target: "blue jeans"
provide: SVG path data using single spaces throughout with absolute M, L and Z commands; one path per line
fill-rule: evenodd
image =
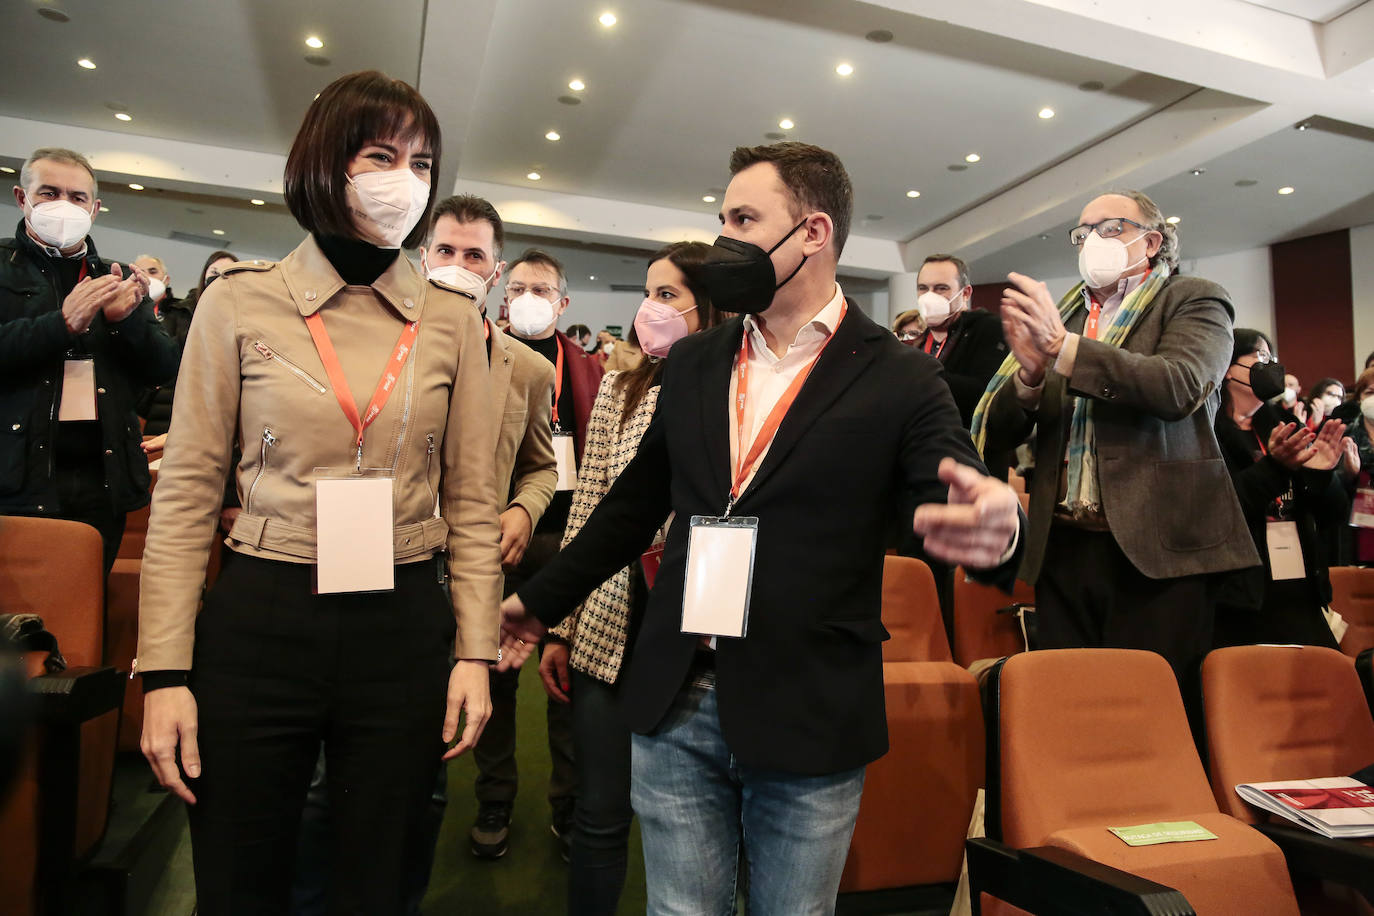
M 748 912 L 753 916 L 832 914 L 862 794 L 864 768 L 815 777 L 761 770 L 738 763 L 727 747 L 720 731 L 713 677 L 685 687 L 664 722 L 652 736 L 632 736 L 632 804 L 641 826 L 650 916 L 711 916 L 733 913 L 741 844 L 748 869 Z

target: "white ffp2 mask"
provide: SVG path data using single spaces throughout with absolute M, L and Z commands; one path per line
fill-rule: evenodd
M 400 248 L 403 242 L 425 214 L 431 187 L 409 169 L 364 172 L 347 179 L 347 204 L 360 239 L 381 248 Z
M 509 302 L 509 318 L 512 329 L 522 336 L 531 337 L 544 331 L 554 322 L 555 316 L 553 303 L 528 291 Z
M 1124 273 L 1149 259 L 1145 256 L 1133 263 L 1127 263 L 1128 253 L 1127 244 L 1118 238 L 1103 238 L 1094 231 L 1087 236 L 1079 250 L 1078 261 L 1080 276 L 1091 289 L 1105 289 L 1116 285 Z
M 484 303 L 487 290 L 487 281 L 480 276 L 455 263 L 429 269 L 427 275 L 430 280 L 464 292 L 472 296 L 475 304 L 480 309 Z
M 92 224 L 92 213 L 66 200 L 44 202 L 31 207 L 26 220 L 35 234 L 46 244 L 58 249 L 64 249 L 75 245 L 87 236 Z

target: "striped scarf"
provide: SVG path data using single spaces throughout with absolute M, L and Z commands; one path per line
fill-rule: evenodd
M 1066 501 L 1071 513 L 1077 516 L 1099 512 L 1101 507 L 1091 398 L 1074 397 L 1068 452 Z M 1137 288 L 1127 295 L 1098 341 L 1119 348 L 1170 275 L 1169 265 L 1162 263 L 1153 268 Z M 986 413 L 993 398 L 1022 366 L 1013 354 L 1009 354 L 993 377 L 978 404 L 971 425 L 971 434 L 980 454 L 984 452 L 987 440 Z M 1086 302 L 1085 284 L 1079 283 L 1060 300 L 1057 308 L 1065 325 Z

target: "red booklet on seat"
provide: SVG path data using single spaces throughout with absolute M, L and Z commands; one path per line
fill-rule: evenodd
M 1374 836 L 1374 788 L 1358 780 L 1346 776 L 1320 779 L 1237 785 L 1236 790 L 1243 800 L 1266 811 L 1280 815 L 1310 830 L 1331 838 L 1345 838 Z

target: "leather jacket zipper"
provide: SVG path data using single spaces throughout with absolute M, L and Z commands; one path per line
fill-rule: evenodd
M 253 495 L 266 469 L 269 450 L 277 443 L 277 439 L 273 434 L 270 427 L 264 427 L 260 447 L 260 466 L 245 500 L 244 512 L 251 515 Z
M 432 434 L 426 434 L 426 463 L 425 476 L 428 492 L 429 490 L 431 506 L 437 502 L 437 497 L 433 488 L 430 482 L 430 477 L 432 462 L 432 457 L 436 449 L 435 440 L 435 436 Z
M 277 362 L 319 393 L 323 394 L 327 391 L 326 387 L 302 369 L 275 351 L 265 341 L 259 340 L 253 344 L 255 350 L 266 359 Z

